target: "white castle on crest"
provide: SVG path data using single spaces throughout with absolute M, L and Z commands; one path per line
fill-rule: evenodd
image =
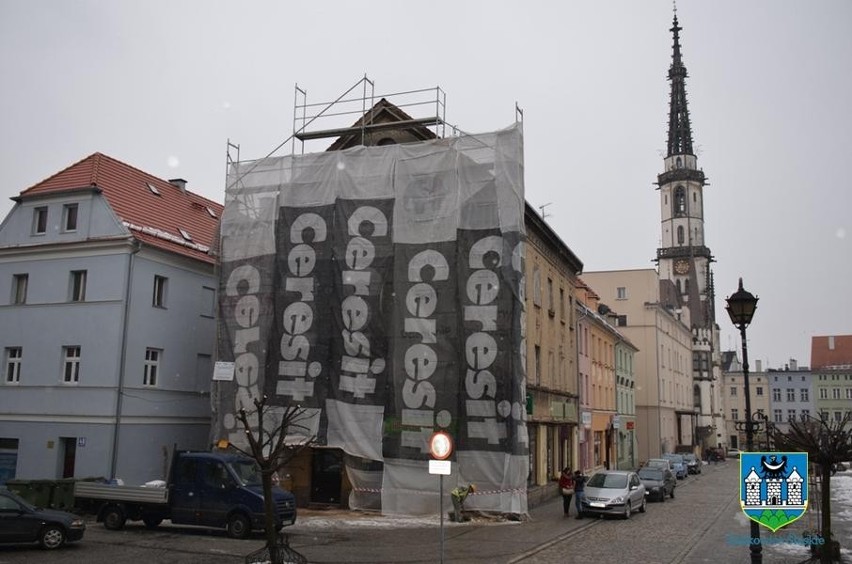
M 744 506 L 748 507 L 763 506 L 802 506 L 802 488 L 803 480 L 795 466 L 788 476 L 782 480 L 778 477 L 769 477 L 761 478 L 752 465 L 750 472 L 744 479 L 746 495 Z M 782 495 L 782 482 L 786 484 L 786 499 Z M 761 496 L 762 484 L 765 484 L 766 496 Z

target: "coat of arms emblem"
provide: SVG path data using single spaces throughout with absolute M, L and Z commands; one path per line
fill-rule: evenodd
M 765 452 L 742 452 L 740 458 L 740 501 L 743 512 L 751 519 L 768 528 L 774 532 L 796 520 L 804 514 L 808 505 L 808 460 L 807 453 L 793 452 L 769 453 Z

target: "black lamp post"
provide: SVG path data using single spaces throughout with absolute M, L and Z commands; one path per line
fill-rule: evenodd
M 738 291 L 727 298 L 727 310 L 734 325 L 739 329 L 742 341 L 743 361 L 742 370 L 743 368 L 746 419 L 743 423 L 746 435 L 746 451 L 751 453 L 754 449 L 754 433 L 758 430 L 760 423 L 752 417 L 751 408 L 749 378 L 749 369 L 747 349 L 746 327 L 751 323 L 759 298 L 744 290 L 742 278 L 740 278 Z M 752 564 L 762 564 L 762 545 L 760 539 L 759 524 L 753 520 L 750 520 L 750 534 L 752 540 L 750 544 L 751 560 Z M 738 422 L 737 426 L 739 430 L 741 426 Z

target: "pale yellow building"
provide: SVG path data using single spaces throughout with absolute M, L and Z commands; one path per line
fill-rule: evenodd
M 680 308 L 675 289 L 670 281 L 660 279 L 655 268 L 598 272 L 583 272 L 583 279 L 619 314 L 617 328 L 638 350 L 634 355 L 635 380 L 636 434 L 639 462 L 665 453 L 696 450 L 694 433 L 697 415 L 694 410 L 692 368 L 692 333 L 690 329 L 688 310 Z

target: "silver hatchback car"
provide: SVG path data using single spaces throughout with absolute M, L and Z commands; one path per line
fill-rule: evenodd
M 598 472 L 591 476 L 585 487 L 582 509 L 584 515 L 616 515 L 629 519 L 633 511 L 646 512 L 646 501 L 645 488 L 635 471 L 617 471 L 607 470 Z

